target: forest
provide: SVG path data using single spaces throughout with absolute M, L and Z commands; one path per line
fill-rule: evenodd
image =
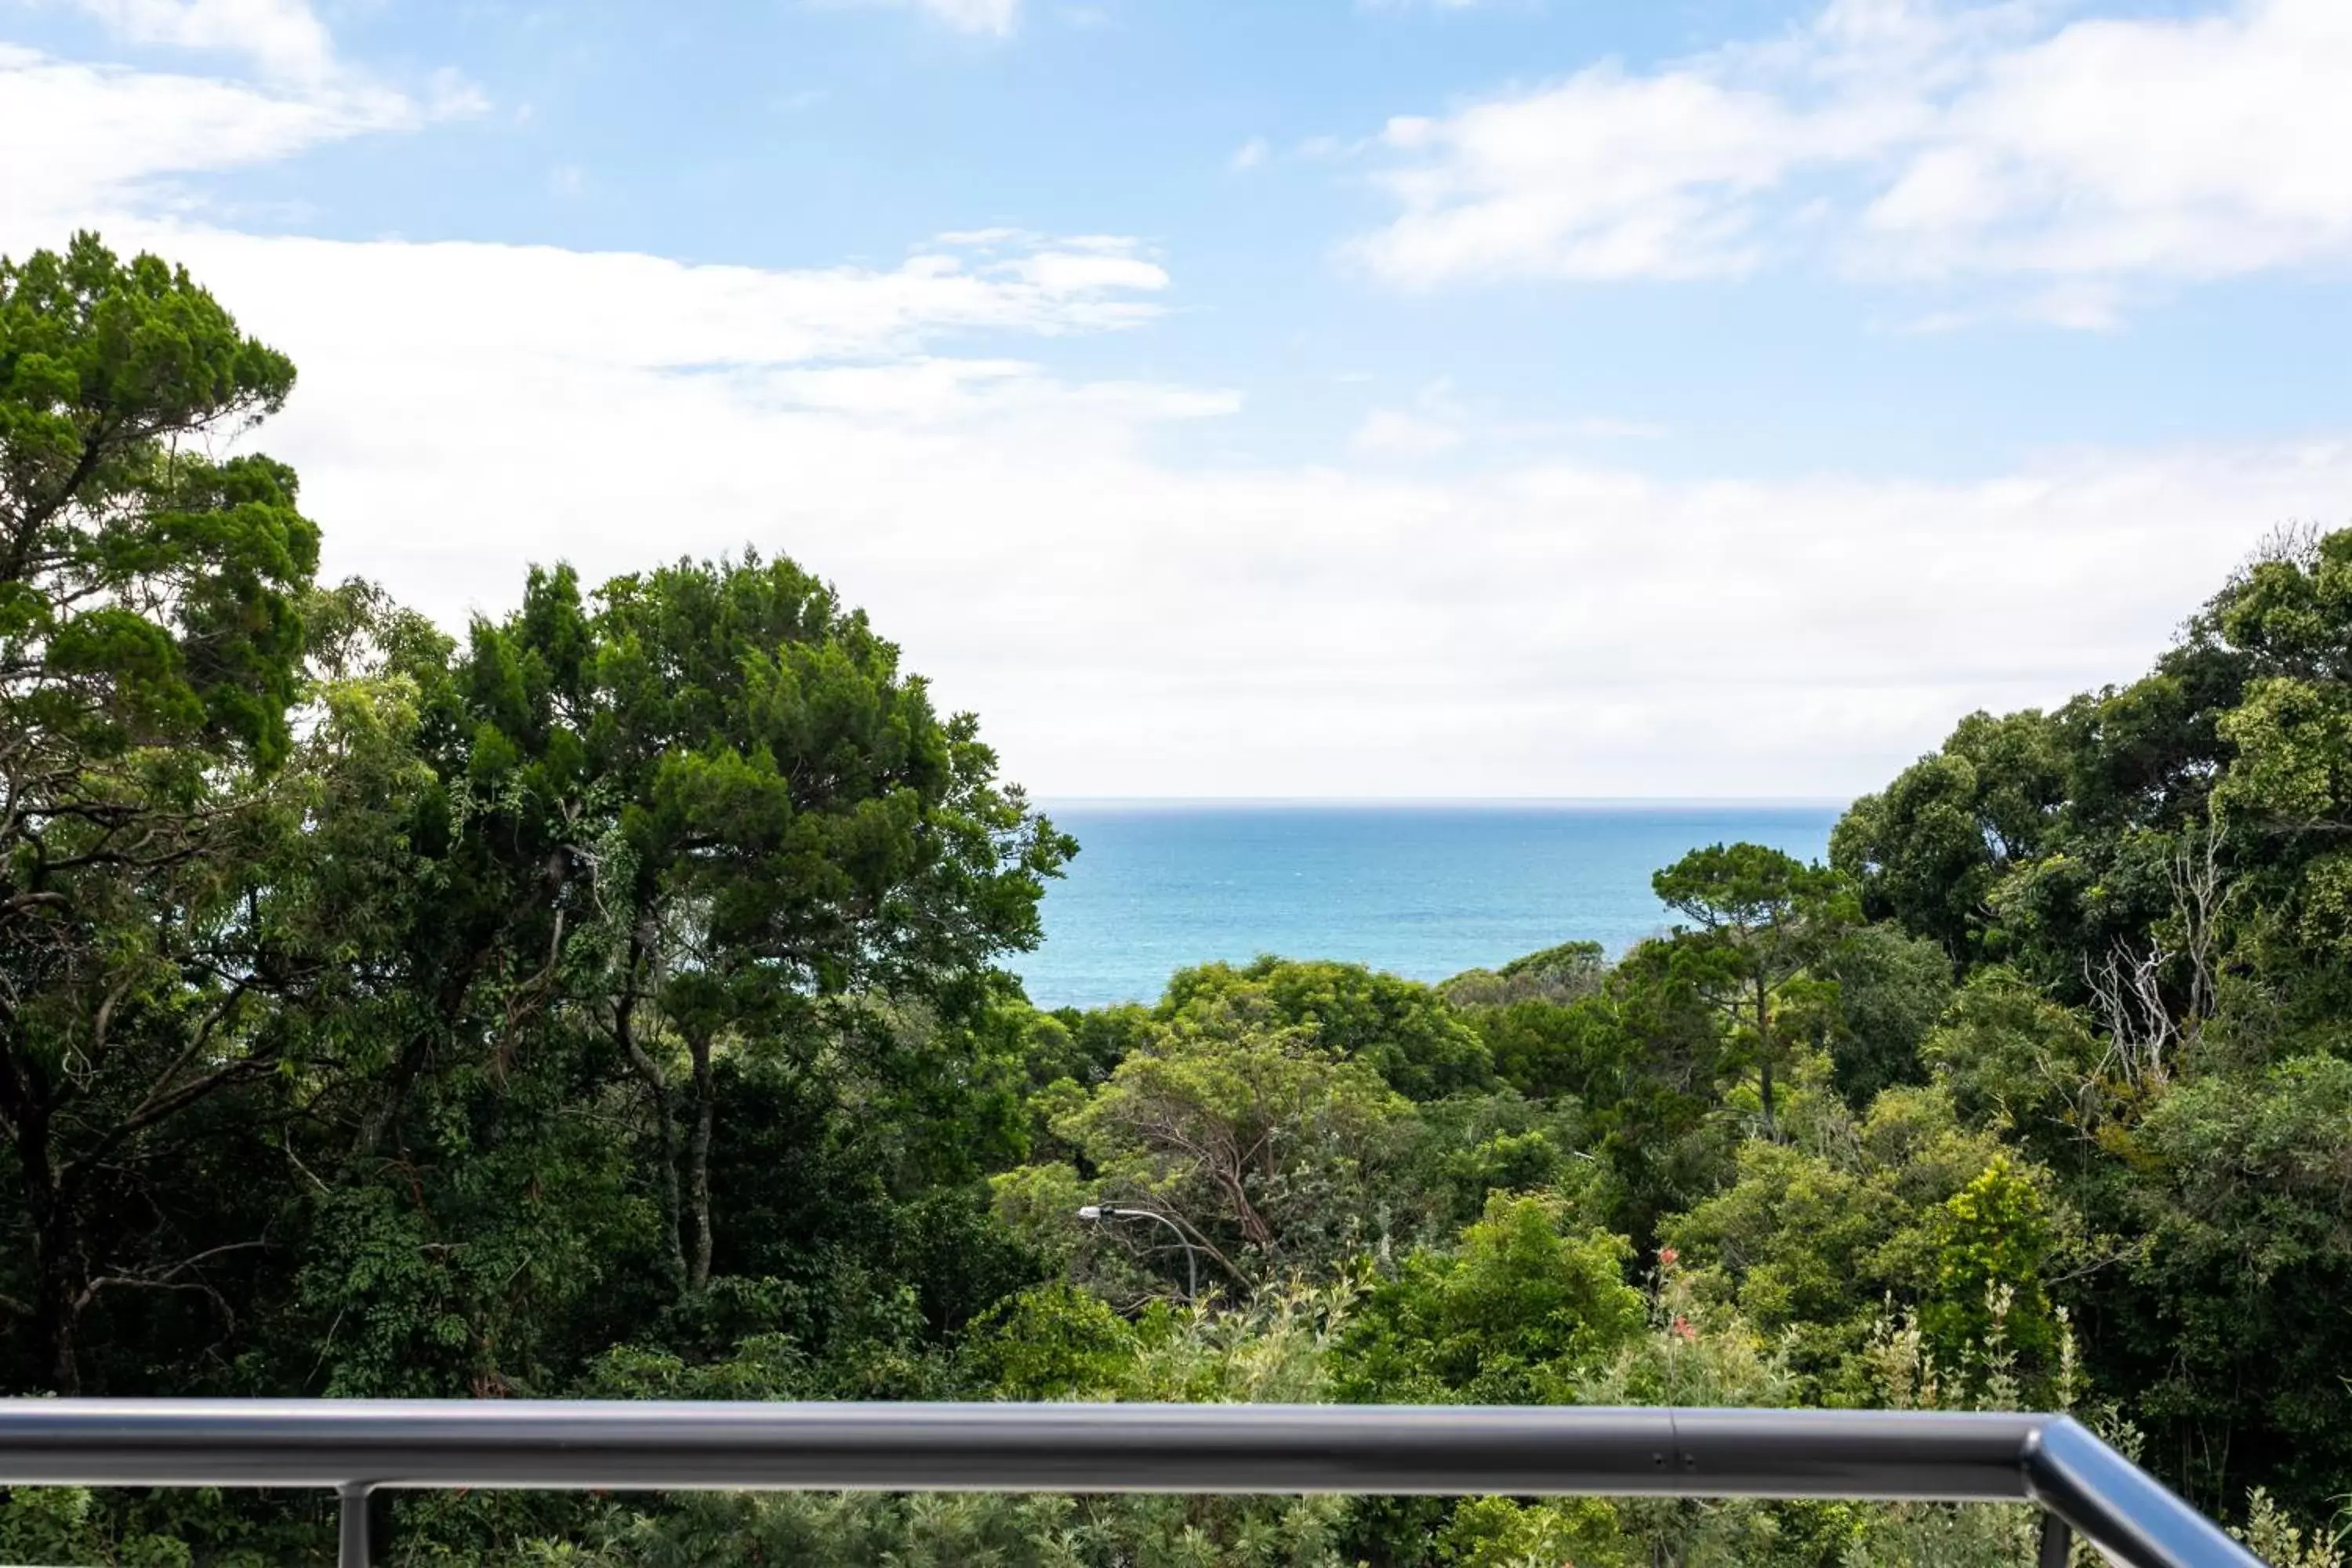
M 1579 941 L 1431 986 L 1307 955 L 1183 970 L 1151 1005 L 1043 1012 L 1015 978 L 1046 884 L 1078 849 L 1001 772 L 972 716 L 942 712 L 884 634 L 799 563 L 749 552 L 585 584 L 561 563 L 530 569 L 512 613 L 451 636 L 364 582 L 327 583 L 293 470 L 254 448 L 296 373 L 182 270 L 85 237 L 0 266 L 0 1354 L 8 1394 L 1563 1403 L 2069 1409 L 2284 1566 L 2340 1568 L 2352 1425 L 2352 532 L 2284 528 L 2197 608 L 2148 672 L 2042 711 L 1976 715 L 1840 820 L 1827 866 L 1740 843 L 1698 848 L 1655 877 L 1672 924 L 1616 958 Z M 472 1492 L 399 1497 L 394 1562 L 1087 1565 L 1991 1565 L 2032 1558 L 2022 1510 L 1838 1503 Z M 0 1558 L 48 1563 L 261 1564 L 327 1556 L 332 1500 L 311 1496 L 17 1489 L 0 1499 Z

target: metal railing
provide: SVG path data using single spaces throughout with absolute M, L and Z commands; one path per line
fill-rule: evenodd
M 2044 1509 L 2040 1568 L 2063 1568 L 2073 1531 L 2131 1568 L 2260 1568 L 2245 1547 L 2073 1420 L 2042 1415 L 1748 1410 L 1249 1405 L 89 1400 L 0 1400 L 0 1484 L 322 1488 L 341 1493 L 342 1568 L 366 1568 L 372 1557 L 370 1495 L 383 1489 L 818 1489 L 1679 1496 L 2035 1503 Z

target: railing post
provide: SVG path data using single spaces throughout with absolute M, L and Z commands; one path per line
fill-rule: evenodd
M 340 1508 L 338 1568 L 373 1568 L 375 1540 L 374 1517 L 378 1510 L 373 1487 L 365 1483 L 349 1483 L 339 1489 Z
M 2072 1531 L 2064 1520 L 2046 1510 L 2042 1512 L 2037 1555 L 2037 1568 L 2066 1568 L 2071 1557 Z

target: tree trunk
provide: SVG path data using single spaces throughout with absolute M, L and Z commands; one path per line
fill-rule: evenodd
M 667 1079 L 661 1068 L 636 1040 L 634 1031 L 634 993 L 626 993 L 614 1003 L 614 1035 L 633 1069 L 645 1085 L 655 1127 L 668 1262 L 675 1285 L 683 1294 L 688 1286 L 688 1271 L 683 1245 L 679 1177 L 677 1139 L 669 1104 Z
M 404 1109 L 411 1089 L 429 1050 L 428 1039 L 420 1035 L 411 1037 L 394 1063 L 376 1103 L 362 1119 L 353 1139 L 352 1154 L 362 1159 L 373 1156 L 380 1149 Z
M 46 1229 L 36 1242 L 40 1272 L 35 1301 L 35 1335 L 44 1349 L 47 1382 L 52 1394 L 70 1397 L 81 1393 L 77 1332 L 80 1301 L 80 1289 L 71 1220 L 65 1217 L 60 1225 Z
M 80 1393 L 77 1328 L 81 1305 L 83 1266 L 75 1212 L 58 1187 L 51 1156 L 47 1105 L 36 1095 L 26 1095 L 16 1109 L 16 1138 L 24 1194 L 33 1231 L 35 1279 L 31 1332 L 44 1363 L 38 1373 L 53 1394 L 68 1396 Z
M 1755 996 L 1761 1108 L 1764 1135 L 1769 1142 L 1778 1142 L 1774 1099 L 1772 1040 L 1770 1037 L 1768 986 L 1760 972 L 1755 980 Z
M 479 952 L 444 978 L 435 992 L 436 1009 L 432 1021 L 436 1026 L 412 1035 L 393 1064 L 376 1105 L 364 1116 L 354 1138 L 353 1153 L 358 1158 L 373 1156 L 398 1126 L 416 1081 L 433 1055 L 436 1043 L 453 1038 L 486 956 Z
M 708 1034 L 698 1034 L 688 1040 L 692 1058 L 696 1118 L 689 1153 L 688 1191 L 695 1233 L 694 1253 L 688 1280 L 688 1290 L 698 1295 L 706 1289 L 710 1274 L 714 1244 L 710 1199 L 709 1158 L 715 1112 L 715 1095 L 711 1060 L 711 1046 Z

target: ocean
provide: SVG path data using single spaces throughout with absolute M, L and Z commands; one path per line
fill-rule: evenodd
M 1570 940 L 1600 941 L 1612 955 L 1665 927 L 1668 915 L 1651 892 L 1650 876 L 1695 847 L 1748 839 L 1809 860 L 1822 858 L 1840 806 L 1705 805 L 1221 805 L 1065 802 L 1044 809 L 1082 845 L 1065 879 L 1049 885 L 1043 910 L 1046 940 L 1037 952 L 1012 958 L 1033 1002 L 1049 1007 L 1156 1000 L 1174 969 L 1213 960 L 1244 962 L 1261 954 L 1354 961 L 1416 980 L 1433 981 Z

